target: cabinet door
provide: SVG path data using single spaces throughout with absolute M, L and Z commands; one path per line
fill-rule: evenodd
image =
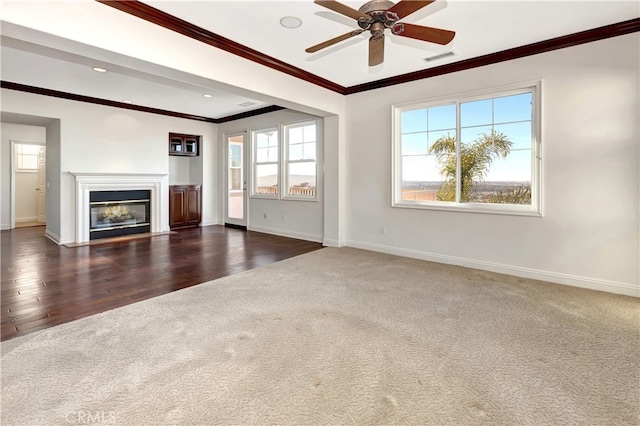
M 169 141 L 169 154 L 172 155 L 184 155 L 184 142 L 182 137 L 178 136 L 170 136 Z
M 201 222 L 201 195 L 199 186 L 191 186 L 186 189 L 187 195 L 186 197 L 187 201 L 185 211 L 186 220 L 187 224 L 191 224 L 196 225 Z
M 183 149 L 185 154 L 186 155 L 193 156 L 197 156 L 198 154 L 198 137 L 194 136 L 185 136 L 183 141 L 184 141 Z
M 187 202 L 186 198 L 187 192 L 185 188 L 175 187 L 171 187 L 169 193 L 170 224 L 170 227 L 174 227 L 185 226 L 187 223 L 187 217 L 185 213 Z

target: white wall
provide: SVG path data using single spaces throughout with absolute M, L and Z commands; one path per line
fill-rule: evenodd
M 247 131 L 247 152 L 250 152 L 250 146 L 251 131 L 274 127 L 284 124 L 313 119 L 318 121 L 318 150 L 320 154 L 318 160 L 317 193 L 318 201 L 279 200 L 256 198 L 249 198 L 247 214 L 247 229 L 314 241 L 322 242 L 324 237 L 324 224 L 323 220 L 324 206 L 324 175 L 322 169 L 323 152 L 325 147 L 323 133 L 324 126 L 322 118 L 290 110 L 283 110 L 262 115 L 220 124 L 219 129 L 219 140 L 224 141 L 224 133 L 234 133 L 238 131 Z M 224 218 L 224 214 L 221 210 L 221 217 Z M 286 216 L 286 221 L 282 219 Z
M 640 193 L 639 162 L 639 116 L 640 34 L 628 35 L 475 69 L 348 96 L 347 101 L 347 245 L 456 264 L 625 294 L 640 295 L 639 274 Z M 391 208 L 391 108 L 393 104 L 483 89 L 542 78 L 543 218 Z M 380 225 L 387 226 L 387 235 L 380 234 Z
M 10 217 L 11 213 L 11 141 L 32 142 L 39 144 L 45 143 L 46 137 L 46 127 L 9 123 L 2 122 L 0 126 L 0 192 L 2 201 L 0 207 L 0 225 L 1 229 L 10 229 L 11 225 Z
M 213 124 L 78 102 L 2 89 L 3 111 L 60 119 L 60 147 L 58 176 L 60 180 L 59 228 L 58 243 L 67 243 L 75 241 L 74 194 L 74 179 L 70 172 L 99 173 L 142 173 L 169 174 L 168 137 L 169 132 L 180 132 L 203 135 L 202 168 L 197 174 L 203 181 L 203 223 L 218 223 L 216 201 L 219 196 L 216 170 L 218 162 L 217 135 L 217 126 Z M 162 230 L 168 230 L 168 177 L 162 189 L 166 202 L 163 207 L 162 218 Z M 53 220 L 55 215 L 47 220 Z

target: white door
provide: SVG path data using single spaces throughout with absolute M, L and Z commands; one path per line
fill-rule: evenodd
M 226 135 L 226 142 L 225 146 L 226 150 L 226 201 L 225 224 L 238 226 L 246 228 L 247 224 L 246 214 L 247 212 L 247 181 L 246 164 L 247 158 L 246 139 L 246 133 L 242 132 L 228 135 Z
M 38 151 L 38 169 L 37 173 L 38 175 L 36 192 L 37 190 L 37 199 L 36 203 L 37 211 L 37 222 L 46 223 L 46 171 L 45 167 L 46 163 L 46 147 L 41 146 Z

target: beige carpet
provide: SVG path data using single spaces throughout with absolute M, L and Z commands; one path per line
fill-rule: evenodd
M 288 425 L 345 424 L 443 424 L 618 425 L 639 423 L 640 348 L 638 299 L 357 250 L 329 248 L 21 337 L 2 343 L 2 425 L 56 424 L 183 425 L 240 424 Z

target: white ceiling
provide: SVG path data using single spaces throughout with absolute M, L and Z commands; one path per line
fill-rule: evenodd
M 387 34 L 384 64 L 374 67 L 367 67 L 367 37 L 363 34 L 313 54 L 307 54 L 303 49 L 357 28 L 355 21 L 315 4 L 310 0 L 271 1 L 174 1 L 142 0 L 148 5 L 342 86 L 347 87 L 417 71 L 636 18 L 640 15 L 640 3 L 636 1 L 522 1 L 485 1 L 439 0 L 400 21 L 452 30 L 457 34 L 449 45 L 442 46 Z M 95 49 L 84 49 L 88 54 L 77 53 L 83 49 L 66 50 L 62 42 L 54 49 L 19 39 L 9 23 L 2 22 L 1 79 L 6 81 L 116 101 L 130 99 L 137 105 L 214 118 L 219 118 L 271 105 L 271 100 L 245 92 L 240 88 L 217 86 L 213 82 Z M 278 22 L 284 16 L 296 16 L 302 20 L 302 26 L 296 29 L 286 29 Z M 456 56 L 428 63 L 424 58 L 452 50 Z M 90 65 L 95 65 L 97 57 L 110 72 L 101 74 L 90 70 Z M 365 2 L 343 2 L 356 10 Z M 203 93 L 212 93 L 214 98 L 203 98 Z M 1 0 L 0 4 L 15 3 L 14 0 Z M 22 5 L 37 2 L 21 0 Z M 249 106 L 239 106 L 246 102 L 254 103 Z M 57 7 L 67 7 L 63 1 Z

